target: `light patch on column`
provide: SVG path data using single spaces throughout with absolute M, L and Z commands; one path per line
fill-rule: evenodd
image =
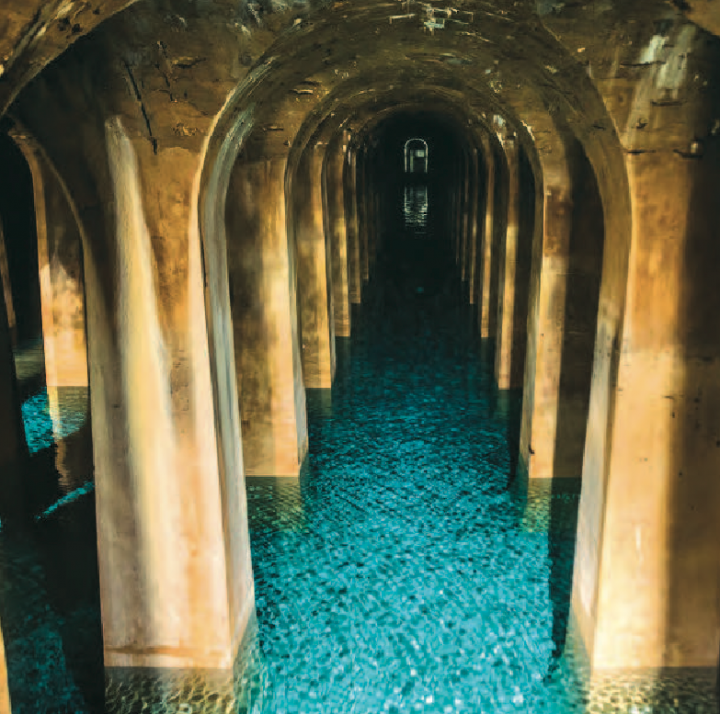
M 662 43 L 654 37 L 641 56 L 642 63 L 652 64 L 635 87 L 632 105 L 626 125 L 626 141 L 631 142 L 647 123 L 647 117 L 655 114 L 655 105 L 671 102 L 676 102 L 687 75 L 687 62 L 697 31 L 696 26 L 690 24 L 682 26 L 672 42 L 667 42 L 668 38 L 663 36 Z
M 658 89 L 670 91 L 673 99 L 677 99 L 679 91 L 685 80 L 687 74 L 688 56 L 691 51 L 697 28 L 695 25 L 690 24 L 682 27 L 675 40 L 669 55 L 659 67 L 656 82 Z
M 667 36 L 660 34 L 656 34 L 651 39 L 647 46 L 643 48 L 639 61 L 639 64 L 651 64 L 657 61 L 660 52 L 668 38 Z
M 112 182 L 114 188 L 119 291 L 117 313 L 119 333 L 119 347 L 122 351 L 122 379 L 127 418 L 128 458 L 133 486 L 140 551 L 136 556 L 143 569 L 142 574 L 151 641 L 168 645 L 177 644 L 178 635 L 182 632 L 179 609 L 180 602 L 182 558 L 167 549 L 177 538 L 172 525 L 179 523 L 179 505 L 176 499 L 177 465 L 174 458 L 176 449 L 173 425 L 167 356 L 159 322 L 149 232 L 143 211 L 140 177 L 134 150 L 119 117 L 106 121 L 106 137 Z
M 221 299 L 220 284 L 210 291 L 207 303 L 212 321 L 213 351 L 212 357 L 215 363 L 218 393 L 219 435 L 227 479 L 233 479 L 226 484 L 226 510 L 230 511 L 232 499 L 237 508 L 238 518 L 245 524 L 243 528 L 231 528 L 229 533 L 230 559 L 237 569 L 231 573 L 234 579 L 230 586 L 233 590 L 232 602 L 241 602 L 243 586 L 249 587 L 243 604 L 247 611 L 235 613 L 235 629 L 243 627 L 254 601 L 254 585 L 247 528 L 247 509 L 244 485 L 244 469 L 241 427 L 236 383 L 234 341 L 229 300 Z M 198 224 L 192 231 L 201 230 L 205 241 L 214 241 L 215 249 L 206 251 L 206 270 L 211 279 L 216 280 L 219 274 L 227 281 L 227 266 L 221 259 L 227 252 L 227 238 L 225 230 L 225 209 L 230 176 L 240 147 L 253 126 L 252 119 L 254 108 L 252 104 L 239 114 L 225 135 L 209 174 L 204 195 L 203 225 L 199 224 L 200 217 L 192 217 Z M 202 156 L 207 157 L 211 137 L 216 133 L 217 119 L 207 134 Z M 229 96 L 217 117 L 222 117 L 237 97 L 237 90 Z M 269 63 L 259 69 L 262 77 L 269 69 Z M 200 185 L 197 185 L 198 201 L 200 200 Z M 223 285 L 223 298 L 228 287 Z

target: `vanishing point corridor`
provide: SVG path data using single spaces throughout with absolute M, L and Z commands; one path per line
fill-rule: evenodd
M 720 200 L 720 4 L 712 0 L 0 0 L 0 714 L 720 714 Z
M 483 345 L 457 279 L 451 244 L 440 219 L 445 208 L 426 184 L 399 186 L 383 226 L 383 247 L 352 337 L 338 340 L 338 373 L 331 397 L 321 390 L 308 391 L 310 456 L 300 478 L 247 477 L 247 493 L 257 613 L 237 666 L 241 710 L 261 714 L 502 712 L 573 713 L 582 711 L 584 690 L 572 671 L 553 658 L 563 645 L 571 584 L 577 492 L 561 495 L 562 511 L 528 514 L 511 481 L 511 459 L 519 428 L 520 393 L 496 390 L 487 342 Z M 67 711 L 86 714 L 104 711 L 100 628 L 90 454 L 77 455 L 68 492 L 45 495 L 57 499 L 55 509 L 35 502 L 36 518 L 32 530 L 0 532 L 4 578 L 0 607 L 22 626 L 4 632 L 14 712 Z M 123 701 L 118 710 L 141 713 L 144 699 L 159 714 L 184 701 L 171 686 L 160 697 L 152 675 L 108 693 Z M 52 425 L 44 389 L 25 400 L 25 426 L 33 447 L 47 458 L 52 452 Z M 63 422 L 76 438 L 88 413 L 77 390 L 63 391 Z M 19 352 L 18 364 L 30 377 L 43 367 L 38 347 Z M 197 712 L 224 711 L 212 697 Z M 35 662 L 42 651 L 47 662 L 41 669 Z

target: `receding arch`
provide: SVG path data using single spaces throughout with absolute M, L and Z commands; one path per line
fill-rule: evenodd
M 428 144 L 424 139 L 415 137 L 409 139 L 405 142 L 404 149 L 405 173 L 416 174 L 414 173 L 427 174 L 430 160 Z

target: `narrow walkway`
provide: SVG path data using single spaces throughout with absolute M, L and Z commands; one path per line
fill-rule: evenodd
M 420 711 L 429 713 L 582 712 L 581 692 L 547 679 L 553 648 L 552 571 L 547 532 L 526 532 L 508 482 L 520 408 L 520 394 L 499 395 L 493 384 L 491 365 L 480 360 L 480 344 L 473 331 L 472 309 L 464 304 L 448 246 L 410 219 L 403 230 L 386 234 L 386 247 L 350 338 L 339 345 L 338 377 L 329 407 L 317 392 L 309 395 L 311 454 L 300 485 L 273 479 L 248 479 L 253 564 L 257 587 L 258 632 L 248 655 L 246 710 L 271 714 L 372 714 Z M 554 559 L 572 563 L 572 539 L 551 551 Z

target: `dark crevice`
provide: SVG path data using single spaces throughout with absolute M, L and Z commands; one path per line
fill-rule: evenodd
M 156 138 L 154 137 L 151 125 L 147 111 L 143 101 L 141 93 L 132 71 L 128 62 L 124 60 L 123 62 L 132 85 L 137 101 L 139 102 L 141 111 L 148 131 L 149 137 L 148 137 L 153 149 L 154 154 L 157 154 L 158 143 Z

